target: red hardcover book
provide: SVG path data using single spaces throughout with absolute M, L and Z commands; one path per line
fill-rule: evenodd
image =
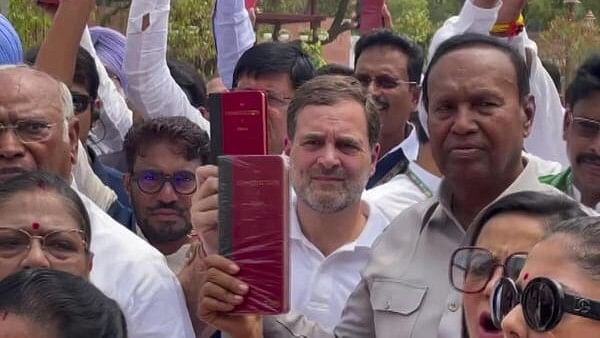
M 266 155 L 268 150 L 267 129 L 267 103 L 265 93 L 258 91 L 236 91 L 224 93 L 213 94 L 209 95 L 209 107 L 211 123 L 211 152 L 214 164 L 218 156 L 223 155 Z
M 220 156 L 218 160 L 219 168 L 219 253 L 235 262 L 241 267 L 237 277 L 249 285 L 249 291 L 243 303 L 234 309 L 234 313 L 278 314 L 289 312 L 289 185 L 286 159 L 278 155 L 267 155 L 263 156 Z
M 360 12 L 359 23 L 359 29 L 361 34 L 365 34 L 375 30 L 383 27 L 383 18 L 382 11 L 385 0 L 361 0 L 359 14 Z

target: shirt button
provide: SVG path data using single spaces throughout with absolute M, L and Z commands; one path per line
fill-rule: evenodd
M 456 312 L 458 309 L 458 307 L 456 303 L 455 302 L 451 302 L 450 304 L 449 302 L 448 309 L 452 312 Z
M 389 300 L 387 302 L 386 300 L 385 309 L 386 310 L 390 310 L 391 308 L 391 304 Z

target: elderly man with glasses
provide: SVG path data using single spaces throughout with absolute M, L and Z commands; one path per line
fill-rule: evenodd
M 388 31 L 378 31 L 361 37 L 355 48 L 355 76 L 370 93 L 378 104 L 378 109 L 382 126 L 379 142 L 381 146 L 381 155 L 377 163 L 375 174 L 370 179 L 365 188 L 369 189 L 387 182 L 395 176 L 406 171 L 410 161 L 416 160 L 419 147 L 415 129 L 409 122 L 412 113 L 416 111 L 420 90 L 419 84 L 423 63 L 423 52 L 414 42 Z
M 189 246 L 192 225 L 190 218 L 191 196 L 196 190 L 195 169 L 201 165 L 208 163 L 209 150 L 209 141 L 207 133 L 196 124 L 184 117 L 163 117 L 149 120 L 133 126 L 126 135 L 124 146 L 127 162 L 127 172 L 124 177 L 125 186 L 130 198 L 136 220 L 139 235 L 165 255 L 170 268 L 177 273 L 184 267 Z

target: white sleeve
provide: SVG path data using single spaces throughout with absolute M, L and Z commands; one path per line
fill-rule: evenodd
M 471 0 L 466 0 L 458 16 L 450 17 L 436 32 L 433 37 L 430 44 L 428 54 L 428 61 L 432 57 L 440 44 L 454 36 L 468 32 L 488 35 L 496 21 L 499 10 L 503 2 L 498 1 L 495 7 L 488 9 L 481 8 L 474 5 Z
M 121 150 L 125 135 L 132 125 L 132 113 L 128 107 L 124 97 L 120 93 L 108 75 L 104 66 L 98 57 L 92 43 L 91 37 L 87 26 L 83 33 L 80 45 L 89 52 L 95 60 L 100 82 L 98 92 L 98 97 L 102 100 L 103 106 L 103 112 L 100 116 L 101 124 L 97 124 L 91 131 L 95 136 L 102 135 L 101 141 L 93 146 L 99 155 L 116 152 Z
M 128 98 L 135 108 L 140 110 L 146 118 L 154 118 L 162 116 L 185 116 L 209 133 L 210 129 L 209 122 L 205 119 L 197 108 L 191 105 L 186 95 L 172 77 L 167 66 L 166 58 L 170 4 L 170 0 L 133 0 L 130 7 L 127 31 L 127 40 L 125 64 L 125 68 L 128 78 Z M 143 31 L 143 18 L 147 13 L 149 17 L 149 26 Z
M 223 82 L 227 88 L 231 88 L 233 80 L 233 72 L 237 62 L 243 53 L 254 45 L 256 38 L 248 13 L 246 9 L 244 0 L 216 0 L 213 16 L 213 31 L 217 53 L 217 64 L 220 76 Z
M 559 94 L 552 79 L 535 52 L 533 52 L 529 82 L 531 93 L 535 97 L 536 109 L 531 132 L 528 138 L 525 139 L 525 150 L 544 159 L 561 163 L 565 167 L 570 164 L 566 152 L 566 144 L 562 136 L 563 130 L 564 109 L 561 102 Z

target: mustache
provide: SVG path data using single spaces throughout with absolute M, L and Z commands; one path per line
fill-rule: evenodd
M 175 202 L 169 203 L 158 202 L 155 206 L 149 208 L 150 211 L 153 212 L 160 209 L 171 209 L 179 213 L 183 213 L 185 210 L 185 208 L 181 208 L 177 206 Z
M 595 154 L 591 153 L 583 153 L 585 154 L 581 154 L 576 157 L 576 163 L 578 164 L 585 163 L 589 163 L 593 164 L 600 165 L 600 155 Z
M 327 169 L 313 169 L 309 171 L 309 175 L 312 176 L 322 176 L 329 177 L 337 179 L 344 179 L 346 178 L 346 174 L 344 169 L 337 167 L 339 168 Z
M 388 101 L 382 96 L 372 96 L 374 102 L 377 110 L 379 110 L 379 111 L 388 109 L 390 105 Z

